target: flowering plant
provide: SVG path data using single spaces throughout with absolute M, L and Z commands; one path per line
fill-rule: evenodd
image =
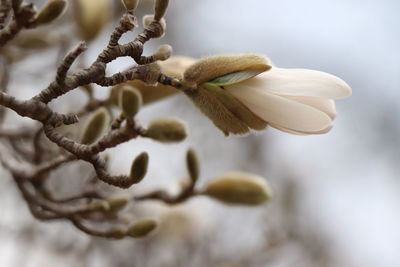
M 186 167 L 190 178 L 177 195 L 171 195 L 161 189 L 145 194 L 116 195 L 98 186 L 103 183 L 126 190 L 139 183 L 145 178 L 151 156 L 145 151 L 133 158 L 129 174 L 114 175 L 109 172 L 107 158 L 101 153 L 121 144 L 140 137 L 163 143 L 175 143 L 184 140 L 187 135 L 185 125 L 178 120 L 170 118 L 158 119 L 143 127 L 136 118 L 142 106 L 181 91 L 226 135 L 233 134 L 243 135 L 252 130 L 261 130 L 269 126 L 294 134 L 319 134 L 328 132 L 336 115 L 334 100 L 352 95 L 350 87 L 339 78 L 322 72 L 308 70 L 276 68 L 266 57 L 255 54 L 245 54 L 214 56 L 198 60 L 185 57 L 171 57 L 173 47 L 163 44 L 150 56 L 143 56 L 144 46 L 149 40 L 162 37 L 166 30 L 165 14 L 168 6 L 168 0 L 155 0 L 154 14 L 143 16 L 144 30 L 125 45 L 120 43 L 122 35 L 136 29 L 139 24 L 135 13 L 139 0 L 122 0 L 125 11 L 111 35 L 106 46 L 92 63 L 83 68 L 85 61 L 74 71 L 72 65 L 87 48 L 86 42 L 94 42 L 110 18 L 111 1 L 105 0 L 77 0 L 71 1 L 77 35 L 84 40 L 65 56 L 55 72 L 55 79 L 45 88 L 28 100 L 18 99 L 7 92 L 7 70 L 25 53 L 15 51 L 31 45 L 37 36 L 28 36 L 26 41 L 21 44 L 17 37 L 26 29 L 35 29 L 53 22 L 62 15 L 67 5 L 66 0 L 50 0 L 39 11 L 31 4 L 18 0 L 1 0 L 0 5 L 0 40 L 2 69 L 0 99 L 1 106 L 35 122 L 30 128 L 9 129 L 3 119 L 5 115 L 4 108 L 0 114 L 0 162 L 9 171 L 33 215 L 40 220 L 68 220 L 80 230 L 88 234 L 106 238 L 145 237 L 158 227 L 158 219 L 146 218 L 129 221 L 122 215 L 125 207 L 141 201 L 156 200 L 171 205 L 181 203 L 195 196 L 206 196 L 227 204 L 244 205 L 260 205 L 271 199 L 272 191 L 266 180 L 258 176 L 239 172 L 222 175 L 203 187 L 196 185 L 201 173 L 197 152 L 189 148 L 186 155 Z M 79 193 L 66 197 L 59 197 L 57 190 L 52 190 L 47 186 L 54 172 L 62 166 L 73 162 L 83 162 L 92 167 L 93 174 L 86 181 L 86 185 Z M 87 95 L 87 103 L 79 110 L 71 109 L 69 113 L 58 113 L 49 103 L 80 87 Z M 111 75 L 106 74 L 107 64 L 121 57 L 130 57 L 135 64 L 128 69 Z M 97 86 L 110 88 L 107 99 L 97 98 L 94 92 Z M 40 46 L 52 46 L 58 38 L 47 38 L 49 33 L 44 30 Z M 65 130 L 68 125 L 76 130 L 71 133 Z M 81 118 L 85 122 L 83 127 L 78 123 Z

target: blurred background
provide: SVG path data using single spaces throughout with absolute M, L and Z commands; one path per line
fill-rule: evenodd
M 274 189 L 275 198 L 265 205 L 252 208 L 227 206 L 205 198 L 193 199 L 183 205 L 169 207 L 156 203 L 140 204 L 131 211 L 135 217 L 154 216 L 161 221 L 159 232 L 144 240 L 127 239 L 115 241 L 90 237 L 78 231 L 68 222 L 43 223 L 33 219 L 8 173 L 0 169 L 0 261 L 2 266 L 137 266 L 145 267 L 174 266 L 201 267 L 206 266 L 229 267 L 297 266 L 312 267 L 398 267 L 400 246 L 400 104 L 400 52 L 400 2 L 396 0 L 338 0 L 332 1 L 310 0 L 255 0 L 251 1 L 225 0 L 171 0 L 167 15 L 167 33 L 164 38 L 151 41 L 145 51 L 148 55 L 161 44 L 170 44 L 174 49 L 174 55 L 183 55 L 197 58 L 222 53 L 256 52 L 266 54 L 279 67 L 316 69 L 339 76 L 353 88 L 353 97 L 336 102 L 338 114 L 332 132 L 319 136 L 295 136 L 270 129 L 243 137 L 224 137 L 184 96 L 178 95 L 144 107 L 138 115 L 138 120 L 145 125 L 153 119 L 161 117 L 174 117 L 184 120 L 188 126 L 189 138 L 178 145 L 163 145 L 147 140 L 132 141 L 111 151 L 111 170 L 115 172 L 128 172 L 133 156 L 144 150 L 150 153 L 150 169 L 144 181 L 133 190 L 139 192 L 159 188 L 166 188 L 173 193 L 179 189 L 179 183 L 186 174 L 184 162 L 185 152 L 188 147 L 196 147 L 202 162 L 200 186 L 219 175 L 232 170 L 252 172 L 265 177 Z M 30 97 L 43 88 L 53 79 L 57 55 L 65 52 L 78 41 L 78 37 L 69 37 L 66 47 L 37 51 L 30 57 L 16 64 L 11 75 L 10 92 L 24 98 Z M 103 48 L 115 22 L 123 11 L 118 0 L 115 4 L 115 19 L 89 47 L 82 64 L 89 64 Z M 59 32 L 68 36 L 74 36 L 70 9 L 58 23 Z M 81 100 L 74 93 L 54 104 L 64 103 L 59 109 L 69 110 Z M 129 59 L 122 59 L 113 63 L 107 71 L 111 73 L 124 69 L 132 63 Z M 152 1 L 142 1 L 138 11 L 139 17 L 152 12 Z M 108 95 L 107 90 L 99 88 L 96 92 L 100 96 Z M 126 34 L 124 40 L 129 41 L 133 34 Z M 40 7 L 45 1 L 36 1 Z

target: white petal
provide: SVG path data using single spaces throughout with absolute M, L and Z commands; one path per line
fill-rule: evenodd
M 312 96 L 326 98 L 336 99 L 348 97 L 353 93 L 349 85 L 341 79 L 333 75 L 319 71 L 304 69 L 288 69 L 273 67 L 268 71 L 263 73 L 253 78 L 243 82 L 252 87 L 264 88 L 267 92 L 281 95 L 304 96 Z
M 286 128 L 284 128 L 274 124 L 268 124 L 272 127 L 281 131 L 292 134 L 303 136 L 308 135 L 308 134 L 301 132 L 294 131 Z
M 313 107 L 325 113 L 333 120 L 336 118 L 336 111 L 335 102 L 332 100 L 318 97 L 302 96 L 283 96 L 286 98 L 305 104 Z
M 324 129 L 319 131 L 311 132 L 302 132 L 296 131 L 289 129 L 285 128 L 272 124 L 270 124 L 270 126 L 284 132 L 297 135 L 306 136 L 304 135 L 319 134 L 324 134 L 328 132 L 332 129 L 333 126 L 331 125 Z
M 331 118 L 326 114 L 317 109 L 307 105 L 291 100 L 287 98 L 267 93 L 261 89 L 247 86 L 243 83 L 241 83 L 237 86 L 229 86 L 225 88 L 243 103 L 252 111 L 262 119 L 273 124 L 296 131 L 307 132 L 313 132 L 322 130 L 328 127 L 331 123 Z

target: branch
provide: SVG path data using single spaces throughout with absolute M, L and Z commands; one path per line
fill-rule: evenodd
M 11 10 L 11 5 L 9 1 L 7 0 L 1 0 L 0 3 L 0 30 L 2 30 L 4 28 L 6 20 Z
M 143 50 L 143 45 L 152 38 L 156 37 L 164 31 L 160 22 L 156 21 L 152 22 L 134 41 L 123 45 L 117 45 L 123 33 L 132 30 L 136 27 L 136 18 L 131 12 L 127 12 L 121 19 L 118 25 L 112 34 L 108 45 L 99 55 L 89 68 L 80 71 L 69 76 L 66 73 L 68 68 L 61 66 L 70 66 L 66 60 L 68 58 L 75 58 L 72 56 L 66 58 L 59 69 L 57 76 L 62 77 L 51 84 L 31 99 L 42 102 L 46 104 L 58 97 L 78 87 L 93 83 L 103 86 L 108 86 L 113 85 L 130 80 L 138 79 L 148 83 L 150 69 L 144 66 L 135 68 L 121 73 L 118 73 L 110 77 L 105 77 L 105 70 L 107 64 L 118 58 L 127 56 L 131 57 L 140 65 L 149 64 L 154 62 L 158 59 L 153 56 L 146 57 L 142 56 Z M 83 51 L 79 50 L 77 54 L 76 50 L 71 53 L 76 56 Z M 62 83 L 56 81 L 62 78 L 65 81 Z M 159 73 L 153 82 L 157 81 Z M 150 74 L 154 77 L 154 72 Z
M 108 238 L 119 239 L 123 238 L 126 234 L 126 230 L 125 230 L 121 228 L 117 228 L 111 229 L 107 231 L 101 231 L 93 229 L 83 224 L 78 216 L 72 216 L 71 220 L 75 227 L 84 232 L 90 235 L 99 237 Z
M 84 52 L 87 48 L 86 43 L 82 41 L 79 45 L 70 52 L 67 55 L 64 59 L 62 63 L 59 67 L 57 71 L 56 81 L 59 85 L 63 85 L 64 84 L 67 73 L 71 66 L 79 55 Z
M 7 42 L 11 41 L 21 30 L 29 26 L 29 23 L 35 14 L 36 13 L 32 4 L 30 4 L 16 10 L 14 8 L 14 15 L 10 23 L 0 31 L 0 47 L 4 46 Z

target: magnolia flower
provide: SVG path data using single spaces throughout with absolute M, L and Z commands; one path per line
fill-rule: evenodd
M 302 69 L 287 69 L 272 67 L 269 61 L 263 56 L 251 54 L 242 54 L 240 55 L 216 56 L 203 59 L 189 67 L 184 74 L 184 83 L 189 89 L 185 93 L 226 135 L 230 133 L 239 134 L 247 133 L 250 129 L 261 130 L 268 125 L 289 133 L 302 135 L 311 134 L 320 134 L 328 132 L 332 127 L 332 122 L 336 116 L 336 112 L 334 100 L 350 96 L 352 92 L 350 87 L 341 79 L 332 75 L 318 71 Z
M 230 93 L 248 107 L 254 113 L 273 127 L 286 132 L 297 134 L 320 134 L 328 132 L 332 127 L 332 122 L 336 116 L 336 112 L 334 99 L 346 98 L 352 94 L 352 90 L 344 81 L 337 77 L 323 72 L 304 69 L 286 69 L 273 67 L 268 71 L 264 72 L 254 77 L 238 83 L 223 87 Z

